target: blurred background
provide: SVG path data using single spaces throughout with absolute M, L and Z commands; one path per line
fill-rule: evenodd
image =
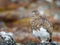
M 30 22 L 31 17 L 36 16 L 34 15 L 38 15 L 38 11 L 36 10 L 39 10 L 41 12 L 40 15 L 45 16 L 53 25 L 53 38 L 52 36 L 53 41 L 60 42 L 60 0 L 0 0 L 0 31 L 12 32 L 14 34 L 14 38 L 13 36 L 14 40 L 18 43 L 22 43 L 23 44 L 28 41 L 37 42 L 39 42 L 39 39 L 34 37 L 31 33 L 31 29 Z

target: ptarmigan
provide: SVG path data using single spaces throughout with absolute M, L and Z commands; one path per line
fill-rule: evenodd
M 52 37 L 53 28 L 52 23 L 45 18 L 45 17 L 38 15 L 39 16 L 35 16 L 32 18 L 30 24 L 31 22 L 31 26 L 33 33 L 33 35 L 36 37 L 40 37 L 41 41 L 41 42 L 45 42 L 46 40 L 50 40 Z

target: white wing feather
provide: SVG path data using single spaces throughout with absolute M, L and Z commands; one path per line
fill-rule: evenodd
M 33 35 L 37 37 L 40 37 L 42 41 L 46 41 L 49 37 L 50 39 L 50 35 L 47 31 L 47 30 L 42 27 L 41 26 L 40 31 L 37 31 L 33 30 Z

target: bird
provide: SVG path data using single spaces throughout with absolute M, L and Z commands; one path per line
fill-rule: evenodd
M 39 15 L 32 17 L 30 22 L 32 31 L 32 35 L 36 37 L 40 37 L 42 43 L 45 42 L 49 42 L 50 38 L 51 40 L 52 38 L 53 26 L 51 22 L 47 19 L 44 17 L 40 15 Z

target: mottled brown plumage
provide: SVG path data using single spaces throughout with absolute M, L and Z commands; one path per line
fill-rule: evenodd
M 42 26 L 46 29 L 48 30 L 46 31 L 50 33 L 51 36 L 52 34 L 53 28 L 52 23 L 48 21 L 45 17 L 38 15 L 37 17 L 37 15 L 33 17 L 32 16 L 31 23 L 30 23 L 33 31 L 33 29 L 37 30 L 40 30 L 41 25 Z

